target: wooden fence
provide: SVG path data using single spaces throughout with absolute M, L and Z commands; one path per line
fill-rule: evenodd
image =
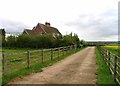
M 98 48 L 101 54 L 102 55 L 105 62 L 108 66 L 110 71 L 111 71 L 112 74 L 114 78 L 114 81 L 118 83 L 120 86 L 120 57 L 118 56 L 117 56 L 109 51 L 107 49 L 100 46 L 98 46 Z
M 45 61 L 52 60 L 55 58 L 59 58 L 59 57 L 68 53 L 71 51 L 76 50 L 76 45 L 72 45 L 70 46 L 55 48 L 48 49 L 32 50 L 28 50 L 25 52 L 20 52 L 10 53 L 4 52 L 2 53 L 3 61 L 2 59 L 3 65 L 2 64 L 3 68 L 3 76 L 7 75 L 8 74 L 12 73 L 24 68 L 29 68 L 34 65 L 38 63 L 44 63 Z

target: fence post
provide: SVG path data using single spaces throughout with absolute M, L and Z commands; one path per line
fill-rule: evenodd
M 71 50 L 73 50 L 72 44 L 71 46 Z
M 2 66 L 3 72 L 3 77 L 5 74 L 5 54 L 3 52 L 2 57 L 3 57 L 2 62 L 3 66 L 2 64 L 3 68 Z
M 44 49 L 42 49 L 42 64 L 44 61 Z
M 63 54 L 64 56 L 64 47 L 62 48 Z
M 75 53 L 76 51 L 77 47 L 76 49 L 76 43 L 74 46 Z
M 60 48 L 58 46 L 58 58 L 59 56 L 59 52 Z
M 106 56 L 105 54 L 106 61 L 107 66 L 108 64 L 108 52 L 106 48 L 105 50 Z
M 110 52 L 108 52 L 108 64 L 110 70 Z
M 70 50 L 70 46 L 68 46 L 68 54 Z
M 114 59 L 114 80 L 116 83 L 116 77 L 117 71 L 116 73 L 117 61 L 117 56 L 115 56 Z
M 67 45 L 65 48 L 65 54 L 67 54 Z
M 76 43 L 75 47 L 76 53 L 77 51 L 77 45 Z
M 105 49 L 106 57 L 107 59 L 107 49 Z
M 106 53 L 105 55 L 106 51 L 107 50 L 103 49 L 103 53 L 105 64 L 106 62 Z
M 70 46 L 68 46 L 68 54 L 70 50 L 70 48 L 69 50 Z
M 53 58 L 53 49 L 51 47 L 51 61 Z
M 30 51 L 28 49 L 27 54 L 27 66 L 29 69 L 30 65 Z

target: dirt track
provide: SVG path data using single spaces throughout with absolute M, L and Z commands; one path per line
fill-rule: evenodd
M 11 81 L 9 84 L 95 84 L 96 82 L 96 74 L 95 76 L 96 70 L 96 60 L 95 51 L 95 47 L 88 47 L 84 49 L 79 52 L 68 57 L 58 62 L 51 66 L 47 67 L 43 69 L 43 72 L 35 73 L 28 75 L 22 78 L 17 78 Z

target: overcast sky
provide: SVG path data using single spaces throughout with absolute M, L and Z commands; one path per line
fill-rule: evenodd
M 35 26 L 36 26 L 38 22 L 44 24 L 46 21 L 51 23 L 51 26 L 58 28 L 58 29 L 63 35 L 68 34 L 71 32 L 78 34 L 79 38 L 88 41 L 113 41 L 117 41 L 118 39 L 118 1 L 120 0 L 0 0 L 0 28 L 5 28 L 6 32 L 22 32 L 25 28 L 29 28 L 31 29 Z

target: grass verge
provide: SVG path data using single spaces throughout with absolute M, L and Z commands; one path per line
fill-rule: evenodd
M 98 49 L 97 48 L 96 46 L 96 58 L 97 60 L 96 61 L 98 66 L 97 73 L 97 84 L 101 86 L 112 85 L 116 85 L 116 84 L 113 79 L 113 77 L 110 71 L 109 70 L 108 66 L 106 65 Z
M 23 77 L 25 75 L 29 75 L 30 73 L 41 72 L 42 70 L 42 68 L 49 66 L 60 60 L 65 58 L 66 57 L 71 55 L 81 50 L 82 49 L 84 48 L 79 48 L 77 49 L 75 50 L 77 51 L 73 50 L 68 53 L 57 58 L 52 59 L 54 60 L 49 60 L 43 63 L 36 64 L 32 66 L 29 68 L 25 68 L 20 70 L 16 72 L 14 72 L 10 74 L 3 77 L 2 84 L 5 85 L 6 84 L 11 80 L 16 77 Z

